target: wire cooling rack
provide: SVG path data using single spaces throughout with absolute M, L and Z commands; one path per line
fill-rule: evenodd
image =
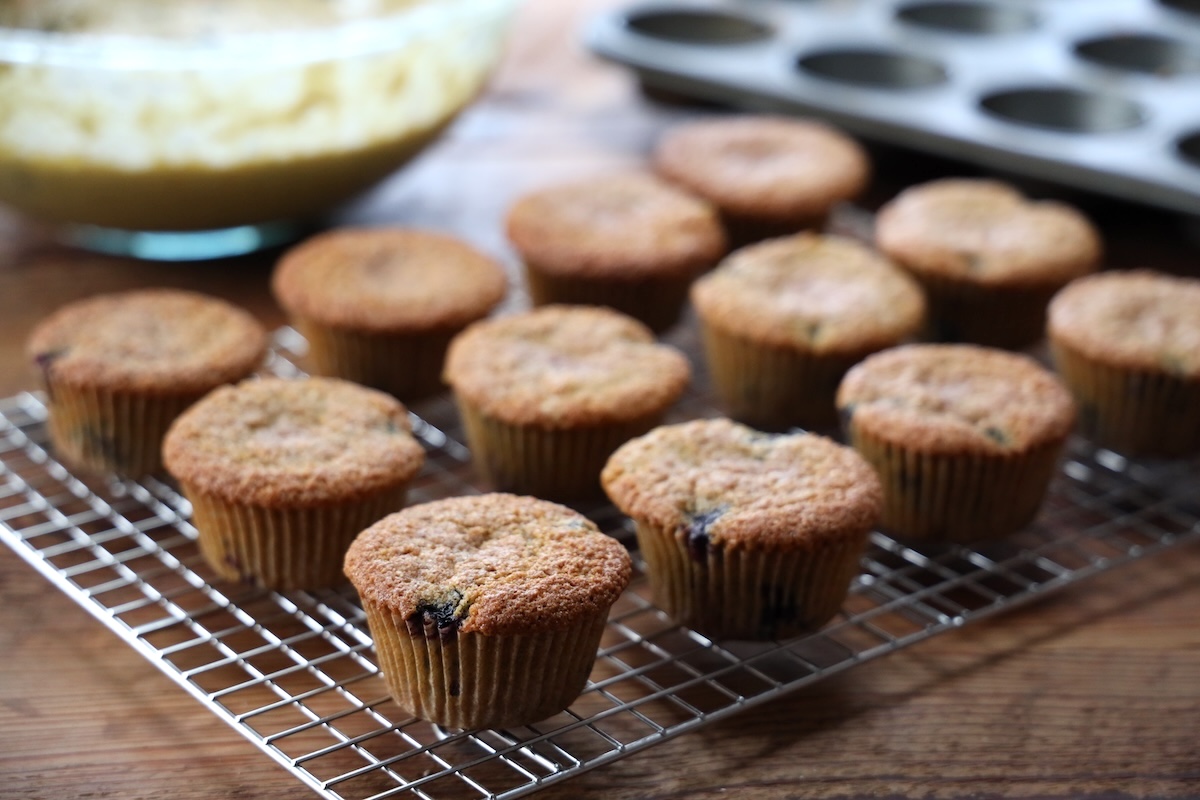
M 44 403 L 38 394 L 0 400 L 0 536 L 14 551 L 197 699 L 324 798 L 514 798 L 759 704 L 838 672 L 1184 540 L 1200 538 L 1200 460 L 1153 464 L 1133 462 L 1075 441 L 1036 524 L 1015 536 L 986 546 L 913 548 L 876 533 L 842 612 L 818 634 L 771 643 L 716 643 L 673 623 L 655 606 L 640 572 L 613 609 L 587 689 L 569 709 L 536 725 L 501 731 L 452 732 L 407 716 L 388 699 L 354 590 L 278 594 L 217 582 L 198 552 L 188 503 L 171 485 L 155 480 L 86 483 L 56 462 L 46 443 Z M 411 493 L 413 502 L 476 492 L 467 449 L 456 439 L 454 411 L 445 400 L 421 408 L 414 430 L 428 451 L 427 464 Z M 582 509 L 611 533 L 629 542 L 629 533 L 611 506 Z M 297 372 L 287 354 L 299 341 L 286 329 L 278 341 L 273 371 Z M 682 405 L 683 416 L 712 413 L 699 396 Z

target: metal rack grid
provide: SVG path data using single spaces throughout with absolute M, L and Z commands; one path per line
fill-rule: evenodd
M 198 552 L 188 502 L 169 485 L 153 479 L 87 484 L 56 462 L 46 447 L 45 406 L 39 395 L 26 394 L 0 401 L 0 536 L 15 552 L 216 714 L 324 798 L 514 798 L 761 703 L 825 677 L 1107 569 L 1200 536 L 1200 459 L 1148 465 L 1074 441 L 1037 524 L 1013 537 L 986 545 L 914 548 L 876 533 L 842 612 L 823 630 L 806 638 L 770 643 L 717 643 L 671 623 L 654 604 L 640 572 L 614 608 L 586 690 L 568 710 L 536 725 L 503 731 L 452 732 L 406 716 L 389 700 L 373 655 L 364 617 L 352 589 L 280 594 L 217 582 Z M 444 400 L 413 420 L 428 453 L 427 465 L 412 492 L 412 502 L 475 492 L 467 449 L 453 436 L 454 410 Z M 628 541 L 629 533 L 611 506 L 582 509 L 608 531 Z M 288 357 L 275 355 L 274 372 L 296 371 Z M 704 414 L 703 398 L 693 398 L 684 415 Z M 296 342 L 284 334 L 282 351 Z

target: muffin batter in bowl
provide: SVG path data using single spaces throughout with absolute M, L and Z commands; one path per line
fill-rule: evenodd
M 479 93 L 497 56 L 512 0 L 251 0 L 180 0 L 166 4 L 140 0 L 67 0 L 36 2 L 0 2 L 0 201 L 47 220 L 140 231 L 193 231 L 313 217 L 383 178 L 426 145 Z

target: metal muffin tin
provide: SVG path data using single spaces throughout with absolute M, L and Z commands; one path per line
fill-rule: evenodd
M 1188 214 L 1200 215 L 1200 0 L 1005 0 L 962 2 L 919 0 L 655 0 L 615 10 L 594 19 L 585 34 L 593 52 L 635 69 L 647 86 L 750 110 L 819 116 L 857 135 Z

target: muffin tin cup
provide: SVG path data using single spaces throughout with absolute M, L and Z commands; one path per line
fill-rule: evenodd
M 337 586 L 345 581 L 342 571 L 343 558 L 349 545 L 360 532 L 388 514 L 404 507 L 408 484 L 387 489 L 367 498 L 341 504 L 304 508 L 272 508 L 235 503 L 204 493 L 185 483 L 180 487 L 193 506 L 193 521 L 198 533 L 199 548 L 210 567 L 225 581 L 248 583 L 258 587 L 279 590 L 316 589 Z
M 845 373 L 868 353 L 849 355 L 821 355 L 756 343 L 718 328 L 701 319 L 700 325 L 703 348 L 713 386 L 721 404 L 732 417 L 760 429 L 778 431 L 797 426 L 815 429 L 832 429 L 837 425 L 835 398 L 838 385 Z
M 599 499 L 603 497 L 599 476 L 609 456 L 623 443 L 650 430 L 662 421 L 662 414 L 621 422 L 562 429 L 550 429 L 529 425 L 511 424 L 485 414 L 459 398 L 458 407 L 475 467 L 492 489 L 532 495 L 551 500 L 574 500 Z
M 1060 286 L 1031 287 L 1017 286 L 987 286 L 972 282 L 936 275 L 912 273 L 925 290 L 929 311 L 929 338 L 937 341 L 966 342 L 1006 349 L 1019 350 L 1032 346 L 1044 337 L 1046 308 Z
M 447 349 L 456 331 L 415 334 L 364 333 L 328 327 L 305 319 L 295 319 L 293 324 L 309 343 L 308 361 L 314 372 L 321 375 L 338 377 L 387 392 L 404 402 L 411 403 L 439 393 L 445 389 L 441 375 Z
M 837 613 L 859 568 L 859 559 L 866 544 L 867 529 L 848 535 L 843 543 L 811 549 L 779 550 L 732 549 L 710 546 L 698 557 L 681 531 L 665 529 L 637 520 L 636 537 L 645 562 L 656 604 L 675 620 L 712 639 L 766 640 L 793 636 L 819 628 Z
M 896 17 L 904 22 L 934 31 L 982 36 L 1003 35 L 1022 33 L 1036 29 L 1038 22 L 1037 15 L 1030 9 L 977 0 L 916 0 L 905 3 L 896 10 Z
M 1200 452 L 1200 416 L 1196 412 L 1200 407 L 1200 380 L 1183 378 L 1165 373 L 1115 367 L 1099 363 L 1059 341 L 1051 340 L 1051 351 L 1056 368 L 1076 398 L 1080 408 L 1080 426 L 1084 435 L 1102 445 L 1130 455 L 1171 457 Z
M 144 395 L 54 384 L 47 387 L 51 398 L 48 430 L 57 453 L 72 465 L 97 473 L 115 473 L 132 477 L 155 473 L 162 469 L 161 452 L 162 441 L 173 420 L 202 395 L 197 394 L 175 395 Z
M 1064 441 L 1055 441 L 1022 453 L 930 453 L 899 445 L 862 430 L 850 420 L 849 435 L 852 446 L 877 470 L 884 487 L 884 507 L 880 528 L 902 538 L 924 541 L 962 542 L 1003 537 L 1024 527 L 1035 518 L 1055 472 Z
M 669 276 L 629 280 L 607 278 L 595 279 L 552 275 L 526 263 L 525 268 L 526 280 L 532 302 L 536 306 L 556 304 L 606 306 L 639 320 L 657 334 L 661 334 L 679 322 L 694 275 Z
M 566 708 L 584 689 L 606 624 L 607 609 L 564 630 L 528 634 L 494 635 L 454 632 L 442 639 L 411 635 L 405 618 L 365 599 L 363 606 L 388 689 L 395 702 L 409 714 L 451 728 L 469 729 L 513 727 L 542 720 Z

